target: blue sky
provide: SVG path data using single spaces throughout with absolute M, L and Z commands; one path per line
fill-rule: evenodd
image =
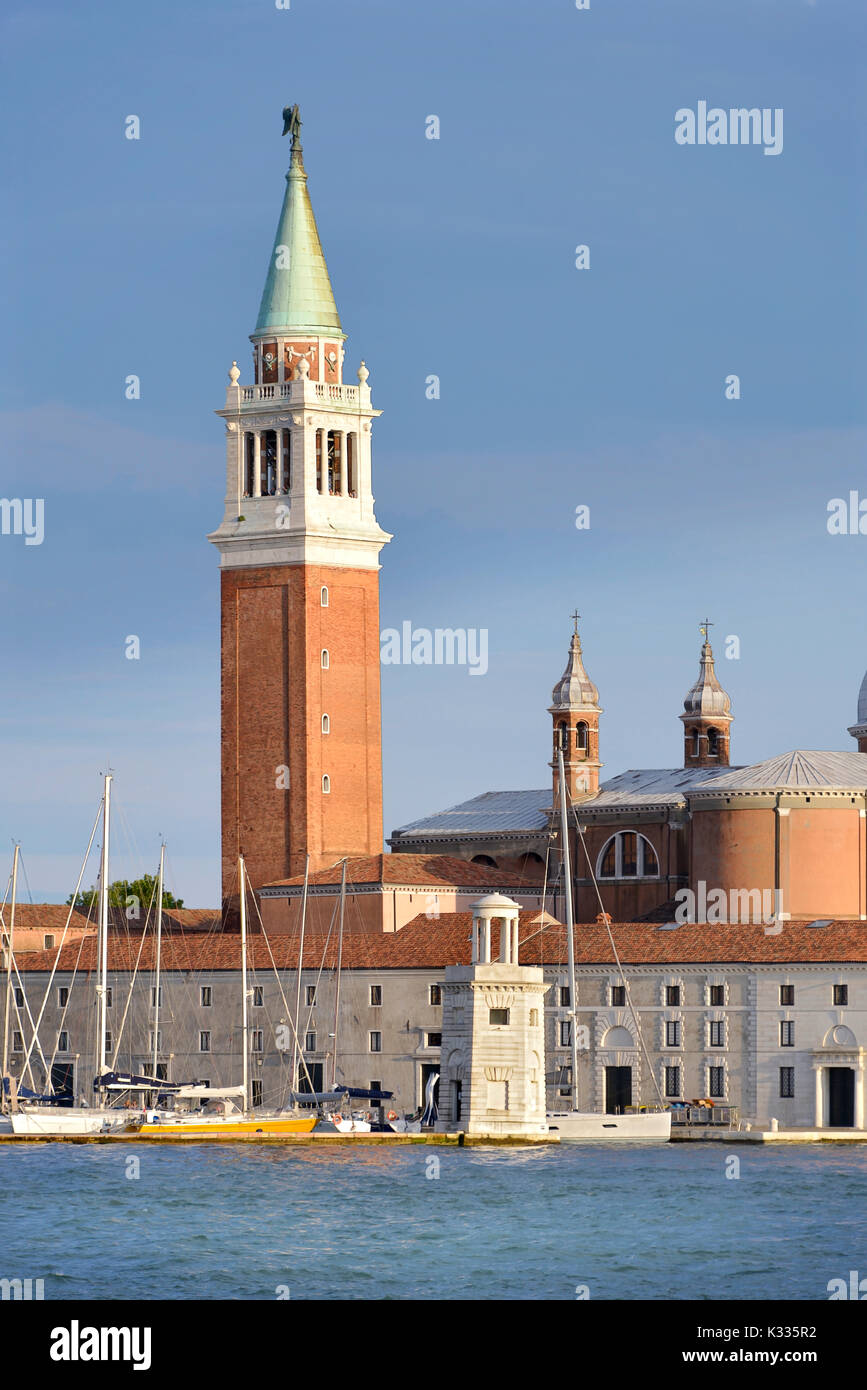
M 547 785 L 550 690 L 565 664 L 572 608 L 579 607 L 587 668 L 600 689 L 603 772 L 680 763 L 682 698 L 696 675 L 702 617 L 741 639 L 741 659 L 717 664 L 733 702 L 732 759 L 751 762 L 794 747 L 845 748 L 867 655 L 862 592 L 867 537 L 827 534 L 827 501 L 867 487 L 865 466 L 865 9 L 853 0 L 735 0 L 726 7 L 642 0 L 525 3 L 296 0 L 284 11 L 264 0 L 7 6 L 4 31 L 5 206 L 2 496 L 45 497 L 45 543 L 0 535 L 3 647 L 0 833 L 20 839 L 35 900 L 60 900 L 72 889 L 108 762 L 117 774 L 116 874 L 155 867 L 160 835 L 168 836 L 173 887 L 189 905 L 215 905 L 219 895 L 218 557 L 204 538 L 222 516 L 223 430 L 215 416 L 233 357 L 244 368 L 284 186 L 283 104 L 300 103 L 310 190 L 348 342 L 347 377 L 364 356 L 378 408 L 373 478 L 380 523 L 395 537 L 382 556 L 382 626 L 487 627 L 491 661 L 484 679 L 457 668 L 382 668 L 386 830 L 486 789 Z M 698 104 L 784 108 L 784 152 L 676 144 L 674 112 Z M 127 374 L 141 377 L 141 400 L 123 399 Z M 590 270 L 574 269 L 575 245 L 591 246 Z M 741 400 L 724 399 L 727 374 L 741 376 Z M 576 505 L 591 506 L 590 531 L 574 529 Z M 124 659 L 126 635 L 140 636 L 141 660 Z M 123 138 L 127 115 L 141 117 L 141 140 Z M 441 139 L 424 139 L 427 115 L 440 116 Z M 427 375 L 441 376 L 441 399 L 425 399 Z

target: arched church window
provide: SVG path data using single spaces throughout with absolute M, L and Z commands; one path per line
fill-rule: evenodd
M 321 731 L 323 735 L 330 734 L 330 718 L 327 713 L 323 713 L 321 719 Z
M 322 790 L 323 794 L 329 794 L 331 790 L 329 774 L 323 774 L 322 779 Z
M 698 757 L 700 753 L 700 735 L 698 729 L 691 729 L 688 736 L 691 741 L 691 750 L 692 756 Z
M 568 725 L 562 721 L 557 724 L 556 740 L 557 745 L 566 754 L 569 749 L 569 732 Z
M 497 867 L 496 862 L 493 858 L 485 855 L 477 855 L 472 858 L 471 862 L 491 867 Z
M 708 756 L 718 756 L 719 752 L 719 731 L 715 728 L 709 728 L 707 732 L 708 744 Z
M 576 725 L 576 747 L 578 750 L 586 753 L 588 749 L 588 726 L 586 722 L 582 721 Z
M 613 835 L 603 847 L 598 857 L 596 873 L 599 879 L 610 879 L 659 877 L 658 857 L 650 841 L 638 832 L 624 831 Z
M 325 608 L 329 606 L 329 589 L 325 586 L 321 586 L 320 599 L 321 607 Z
M 330 665 L 330 655 L 328 649 L 322 649 L 321 654 L 321 669 L 329 669 Z

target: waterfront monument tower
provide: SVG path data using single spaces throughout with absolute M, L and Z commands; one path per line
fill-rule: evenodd
M 347 855 L 360 856 L 382 851 L 382 807 L 378 556 L 390 536 L 376 522 L 371 484 L 371 423 L 375 416 L 364 361 L 351 384 L 344 384 L 344 338 L 307 188 L 297 106 L 284 111 L 284 132 L 292 137 L 285 193 L 254 334 L 252 384 L 244 385 L 233 362 L 224 409 L 227 455 L 225 515 L 209 538 L 220 552 L 221 578 L 222 873 L 224 902 L 236 894 L 238 853 L 244 853 L 252 888 L 302 872 L 308 852 L 312 871 Z

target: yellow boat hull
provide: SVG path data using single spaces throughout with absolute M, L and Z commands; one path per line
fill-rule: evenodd
M 247 1136 L 261 1134 L 302 1134 L 311 1132 L 317 1121 L 316 1115 L 310 1117 L 288 1118 L 247 1118 L 147 1123 L 137 1127 L 136 1133 L 143 1137 L 187 1137 L 191 1138 Z

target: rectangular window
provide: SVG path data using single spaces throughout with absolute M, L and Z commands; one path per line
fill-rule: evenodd
M 559 986 L 559 1004 L 561 1008 L 566 1008 L 570 1007 L 570 991 L 569 986 Z
M 252 1032 L 252 1045 L 251 1049 L 253 1053 L 261 1053 L 264 1051 L 263 1040 L 263 1030 L 255 1028 Z
M 263 1097 L 263 1083 L 261 1079 L 255 1078 L 252 1081 L 251 1103 L 253 1107 L 261 1106 Z
M 795 1070 L 793 1066 L 784 1066 L 779 1069 L 780 1075 L 779 1096 L 782 1098 L 793 1098 L 795 1094 L 794 1083 L 794 1076 Z
M 158 1030 L 156 1037 L 156 1049 L 158 1052 L 162 1050 L 162 1030 Z M 154 1050 L 154 1034 L 152 1030 L 149 1034 L 149 1052 L 152 1054 Z
M 849 1001 L 848 996 L 848 984 L 837 984 L 833 986 L 833 1002 L 835 1006 L 847 1006 Z
M 200 1001 L 201 1007 L 212 1007 L 212 987 L 208 986 L 202 986 L 200 989 Z
M 680 1006 L 681 1000 L 681 990 L 679 985 L 668 985 L 665 992 L 666 996 L 665 1002 L 668 1007 L 676 1007 Z
M 440 984 L 431 984 L 429 987 L 429 1002 L 431 1006 L 441 1006 L 442 1002 L 442 988 Z
M 795 1043 L 795 1028 L 794 1021 L 784 1020 L 780 1024 L 780 1045 L 786 1047 L 792 1047 Z
M 58 986 L 58 1004 L 60 1008 L 64 1008 L 67 1006 L 69 995 L 69 988 L 66 986 Z
M 725 1094 L 725 1067 L 722 1066 L 708 1068 L 709 1084 L 709 1094 L 710 1098 L 724 1098 Z
M 613 985 L 610 987 L 611 999 L 611 1007 L 624 1007 L 626 1003 L 626 993 L 625 986 L 621 985 Z
M 113 990 L 111 986 L 106 986 L 106 1007 L 111 1008 L 113 1004 Z
M 12 1046 L 13 1052 L 21 1052 L 24 1050 L 23 1041 L 23 1036 L 21 1032 L 17 1030 L 13 1030 L 12 1039 L 13 1037 Z
M 369 1085 L 368 1089 L 372 1092 L 382 1092 L 382 1083 L 381 1079 L 374 1079 L 369 1081 Z M 379 1102 L 380 1106 L 381 1102 Z
M 665 1022 L 665 1045 L 668 1047 L 679 1047 L 681 1044 L 681 1025 L 680 1021 L 669 1021 Z
M 310 1052 L 315 1052 L 317 1043 L 317 1035 L 315 1031 L 307 1031 L 305 1035 L 305 1051 Z
M 15 1003 L 18 1008 L 24 1008 L 24 993 L 23 988 L 16 986 L 14 988 L 14 993 Z
M 382 1002 L 382 986 L 377 984 L 378 985 L 370 985 L 370 1006 L 381 1006 Z
M 113 1043 L 112 1033 L 110 1030 L 106 1030 L 105 1037 L 105 1050 L 107 1054 L 111 1054 Z
M 504 1026 L 509 1024 L 509 1017 L 510 1013 L 509 1009 L 499 1008 L 491 1008 L 489 1011 L 489 1025 L 494 1026 Z
M 677 1098 L 681 1096 L 681 1068 L 678 1066 L 665 1066 L 665 1093 L 666 1097 Z
M 793 1006 L 795 1002 L 794 989 L 794 984 L 785 984 L 780 986 L 779 995 L 779 1001 L 781 1006 Z
M 252 1003 L 253 1007 L 263 1007 L 264 999 L 264 987 L 260 985 L 254 985 L 252 993 Z
M 62 1053 L 67 1053 L 70 1051 L 69 1042 L 69 1035 L 68 1031 L 62 1030 L 58 1033 L 58 1051 Z
M 441 1032 L 430 1032 L 425 1035 L 426 1039 L 426 1046 L 432 1048 L 439 1048 L 442 1044 L 442 1036 Z
M 309 1007 L 316 1005 L 316 985 L 308 985 L 306 988 L 306 1005 Z
M 53 949 L 55 945 L 55 936 L 52 934 L 44 934 L 44 949 L 47 950 Z
M 162 986 L 159 986 L 159 1000 L 157 1000 L 157 987 L 151 987 L 151 1007 L 156 1006 L 158 1002 L 161 1007 L 162 1006 L 163 998 L 163 990 Z
M 725 1005 L 725 985 L 709 985 L 709 1004 L 714 1007 L 720 1007 Z
M 709 1024 L 709 1045 L 713 1047 L 725 1047 L 725 1024 L 723 1020 L 712 1020 Z
M 572 1036 L 572 1020 L 562 1020 L 559 1024 L 559 1046 L 564 1047 L 571 1046 Z
M 533 1008 L 529 1010 L 529 1027 L 538 1027 L 539 1021 L 539 1013 L 538 1009 Z
M 572 1071 L 571 1065 L 559 1067 L 558 1082 L 559 1096 L 569 1096 L 571 1093 Z
M 382 1034 L 378 1031 L 371 1031 L 369 1034 L 369 1051 L 372 1053 L 379 1053 L 382 1049 Z
M 208 1030 L 199 1032 L 199 1051 L 203 1053 L 209 1053 L 211 1050 L 211 1034 Z

